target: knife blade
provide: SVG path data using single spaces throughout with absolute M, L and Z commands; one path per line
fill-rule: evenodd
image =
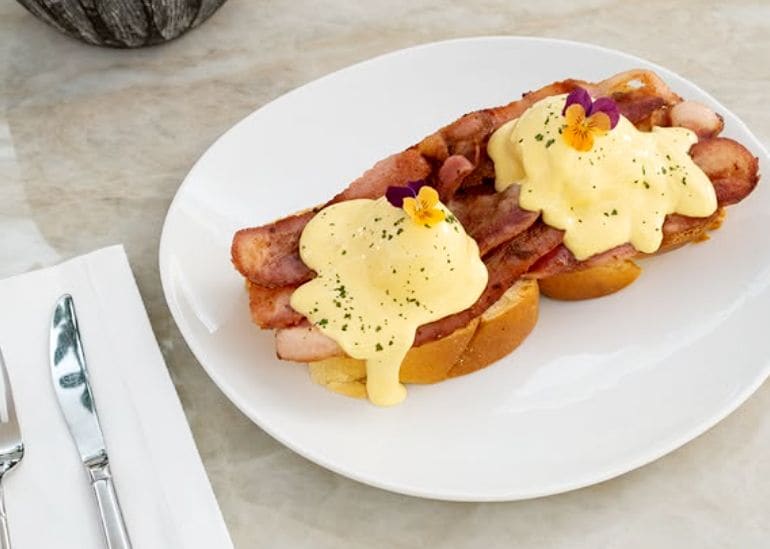
M 50 365 L 53 384 L 62 412 L 95 492 L 104 534 L 109 549 L 130 549 L 131 545 L 112 480 L 108 456 L 98 417 L 72 297 L 65 294 L 57 301 L 52 318 L 50 333 Z

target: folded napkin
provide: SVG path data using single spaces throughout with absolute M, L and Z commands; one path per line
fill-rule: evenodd
M 0 281 L 0 342 L 8 369 L 26 450 L 24 460 L 3 480 L 13 546 L 20 548 L 101 549 L 105 547 L 94 495 L 55 396 L 49 372 L 48 356 L 50 319 L 56 299 L 63 293 L 70 293 L 74 299 L 97 408 L 126 525 L 135 549 L 224 548 L 233 547 L 176 394 L 153 334 L 123 248 L 115 245 L 55 266 Z

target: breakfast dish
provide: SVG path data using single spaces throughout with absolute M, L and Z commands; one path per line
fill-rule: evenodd
M 631 259 L 645 270 L 632 285 L 604 298 L 570 302 L 539 297 L 537 326 L 514 351 L 478 372 L 432 384 L 408 384 L 408 397 L 398 406 L 383 408 L 328 392 L 309 379 L 307 365 L 276 358 L 274 331 L 260 329 L 252 322 L 242 275 L 231 266 L 230 255 L 233 233 L 327 201 L 376 162 L 435 131 L 463 113 L 510 102 L 524 92 L 574 75 L 596 83 L 611 75 L 639 67 L 656 72 L 678 96 L 704 104 L 725 119 L 721 135 L 738 141 L 758 157 L 760 174 L 770 170 L 767 151 L 745 121 L 694 82 L 666 68 L 622 52 L 578 42 L 526 37 L 480 37 L 427 44 L 395 52 L 351 66 L 295 89 L 256 110 L 223 134 L 191 168 L 168 211 L 160 244 L 159 264 L 165 299 L 188 348 L 225 397 L 261 429 L 299 455 L 347 477 L 391 491 L 431 498 L 470 501 L 508 501 L 557 493 L 609 479 L 661 457 L 703 433 L 741 405 L 770 374 L 770 341 L 765 334 L 770 308 L 770 253 L 758 240 L 766 229 L 769 188 L 761 184 L 739 205 L 727 208 L 728 218 L 707 242 L 645 259 Z M 743 90 L 722 91 L 732 104 L 740 107 Z
M 705 105 L 680 98 L 651 70 L 631 70 L 596 83 L 568 79 L 544 87 L 504 106 L 469 113 L 404 151 L 384 159 L 324 205 L 262 226 L 238 231 L 232 241 L 232 262 L 246 280 L 252 318 L 261 328 L 276 330 L 276 349 L 280 359 L 309 363 L 313 379 L 336 391 L 384 405 L 398 404 L 406 395 L 402 383 L 429 383 L 481 369 L 513 351 L 536 325 L 539 293 L 565 300 L 593 298 L 618 291 L 638 278 L 641 269 L 632 259 L 669 250 L 707 238 L 708 231 L 720 227 L 727 207 L 745 198 L 758 183 L 758 160 L 741 143 L 720 136 L 723 118 Z

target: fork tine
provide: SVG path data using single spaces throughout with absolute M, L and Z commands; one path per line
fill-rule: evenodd
M 4 412 L 0 418 L 0 422 L 12 425 L 17 425 L 16 410 L 7 369 L 1 347 L 0 349 L 0 371 L 2 372 L 2 376 L 4 399 L 3 404 Z

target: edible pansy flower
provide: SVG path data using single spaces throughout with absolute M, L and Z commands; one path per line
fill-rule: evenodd
M 584 88 L 576 87 L 567 97 L 562 113 L 565 117 L 565 126 L 562 132 L 562 137 L 569 146 L 579 151 L 589 151 L 593 146 L 594 138 L 605 134 L 617 125 L 620 114 L 616 102 L 610 98 L 604 97 L 592 100 L 589 93 Z
M 432 227 L 445 220 L 445 215 L 444 211 L 437 207 L 439 200 L 439 196 L 436 190 L 432 187 L 428 186 L 424 186 L 419 191 L 415 198 L 409 197 L 404 198 L 403 203 L 403 209 L 414 222 L 424 225 L 427 227 Z
M 439 196 L 436 190 L 423 181 L 410 182 L 406 187 L 389 187 L 386 193 L 387 200 L 395 207 L 401 207 L 414 222 L 428 227 L 432 227 L 444 220 L 446 216 L 443 210 L 437 207 L 439 200 Z
M 386 197 L 390 204 L 398 208 L 403 207 L 403 200 L 408 197 L 416 198 L 421 189 L 429 184 L 423 180 L 409 182 L 406 186 L 389 186 L 386 192 Z

